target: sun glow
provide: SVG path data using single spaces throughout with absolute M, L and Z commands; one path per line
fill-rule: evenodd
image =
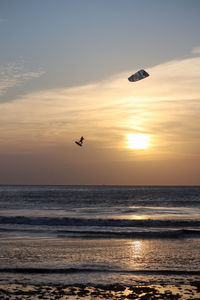
M 145 134 L 128 134 L 127 137 L 127 148 L 132 149 L 144 149 L 148 148 L 149 144 L 149 135 Z

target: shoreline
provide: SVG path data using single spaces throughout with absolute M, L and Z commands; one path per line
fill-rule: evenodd
M 76 284 L 70 285 L 66 284 L 43 285 L 21 284 L 0 284 L 0 299 L 8 299 L 12 300 L 17 299 L 85 299 L 139 299 L 147 299 L 151 300 L 156 299 L 200 299 L 200 281 L 197 281 L 190 284 L 184 284 L 174 285 L 164 284 L 142 285 L 128 285 L 120 284 L 94 285 Z

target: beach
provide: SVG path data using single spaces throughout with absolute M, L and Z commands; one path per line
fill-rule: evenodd
M 80 186 L 0 186 L 0 299 L 7 299 L 176 299 L 200 299 L 200 187 L 152 187 Z
M 45 286 L 28 285 L 24 284 L 0 285 L 0 295 L 1 299 L 70 299 L 142 299 L 200 299 L 200 282 L 196 282 L 191 285 L 163 285 L 141 286 L 128 286 L 116 284 L 110 285 L 99 285 L 95 286 L 81 285 L 63 285 Z

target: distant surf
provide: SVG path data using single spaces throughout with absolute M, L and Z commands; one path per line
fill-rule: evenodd
M 35 217 L 13 216 L 14 217 L 6 216 L 0 216 L 0 224 L 13 224 L 36 225 L 60 226 L 95 226 L 102 227 L 100 226 L 107 227 L 179 227 L 177 228 L 184 227 L 195 227 L 200 226 L 200 220 L 193 220 L 189 219 L 187 220 L 173 219 L 169 220 L 163 219 L 165 220 L 147 219 L 142 220 L 128 219 L 119 219 L 97 218 L 89 218 L 91 219 L 83 218 L 63 218 L 55 217 L 57 218 L 45 217 Z
M 163 275 L 170 275 L 168 276 L 175 275 L 200 275 L 200 270 L 190 270 L 186 269 L 178 270 L 171 269 L 153 270 L 144 269 L 136 270 L 123 270 L 123 271 L 119 269 L 109 269 L 85 268 L 0 268 L 0 273 L 9 273 L 30 274 L 59 274 L 80 273 L 120 273 L 122 272 L 128 274 L 136 274 Z
M 113 237 L 128 238 L 175 238 L 193 236 L 200 237 L 200 220 L 181 220 L 179 219 L 163 220 L 148 219 L 144 220 L 116 219 L 104 219 L 96 218 L 92 219 L 82 218 L 36 217 L 12 216 L 0 216 L 0 232 L 9 232 L 21 231 L 33 233 L 45 233 L 59 237 L 63 237 L 67 236 L 74 237 L 84 237 L 109 238 Z

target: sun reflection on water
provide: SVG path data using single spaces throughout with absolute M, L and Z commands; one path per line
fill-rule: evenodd
M 134 270 L 135 269 L 141 268 L 142 264 L 143 266 L 144 261 L 143 258 L 144 260 L 143 254 L 144 256 L 144 245 L 142 240 L 135 240 L 131 242 L 131 253 L 130 268 Z
M 145 219 L 145 216 L 141 215 L 134 215 L 130 218 L 133 220 L 141 220 Z
M 132 242 L 132 246 L 134 253 L 135 256 L 137 253 L 137 255 L 141 252 L 142 248 L 142 241 L 136 240 Z

